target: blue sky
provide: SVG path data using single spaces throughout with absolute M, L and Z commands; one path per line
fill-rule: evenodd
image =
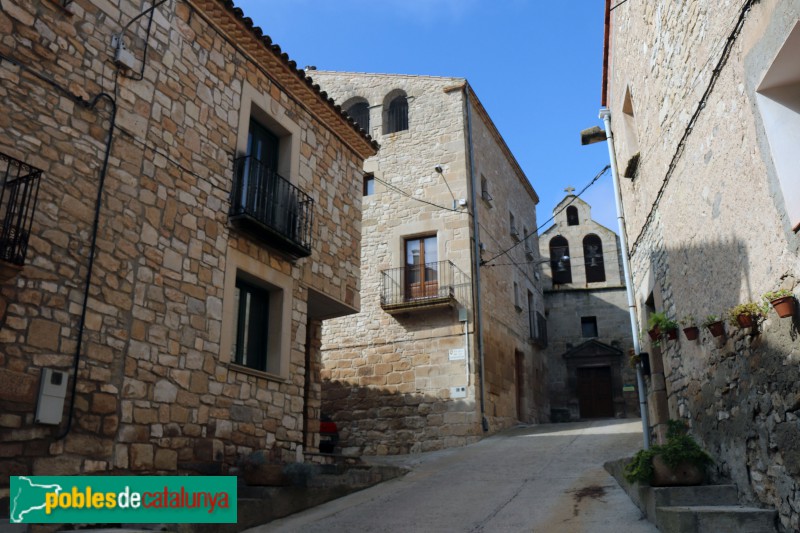
M 605 143 L 581 147 L 579 130 L 603 123 L 597 118 L 600 106 L 604 2 L 597 0 L 574 2 L 530 0 L 234 0 L 236 4 L 300 66 L 313 65 L 328 70 L 466 77 L 540 196 L 536 217 L 540 224 L 551 216 L 553 207 L 565 196 L 564 188 L 570 185 L 580 191 L 609 160 Z M 616 223 L 610 173 L 606 175 L 581 197 L 592 205 L 593 218 L 616 232 Z

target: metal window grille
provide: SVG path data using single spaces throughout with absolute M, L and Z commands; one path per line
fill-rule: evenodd
M 391 133 L 408 130 L 408 104 L 405 96 L 399 96 L 392 100 L 389 106 L 388 119 L 388 124 L 387 133 Z
M 0 228 L 0 260 L 6 261 L 21 267 L 25 261 L 30 233 L 37 202 L 40 178 L 42 171 L 4 154 L 0 153 L 0 220 L 3 224 Z

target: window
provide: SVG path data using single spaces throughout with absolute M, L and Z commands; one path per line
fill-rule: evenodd
M 370 108 L 368 102 L 356 102 L 347 109 L 347 113 L 358 125 L 361 129 L 368 133 L 369 131 Z
M 625 144 L 624 148 L 627 155 L 627 160 L 623 176 L 632 179 L 636 177 L 640 158 L 637 129 L 636 125 L 630 88 L 627 86 L 622 108 L 623 126 L 624 133 L 623 137 Z
M 493 201 L 493 197 L 491 195 L 489 191 L 489 186 L 487 178 L 481 174 L 481 198 L 485 201 L 491 206 L 491 202 Z
M 800 69 L 796 58 L 800 55 L 800 22 L 794 28 L 771 65 L 756 92 L 756 101 L 760 111 L 767 137 L 772 158 L 790 225 L 795 232 L 800 231 L 800 167 L 797 163 L 797 148 L 800 144 Z
M 17 266 L 22 266 L 25 261 L 33 219 L 36 208 L 39 186 L 42 171 L 5 154 L 0 153 L 0 225 L 0 262 L 7 262 Z M 0 278 L 4 272 L 0 263 Z
M 366 174 L 363 179 L 363 196 L 369 196 L 375 194 L 374 188 L 375 180 L 373 174 Z
M 590 316 L 586 317 L 581 317 L 581 321 L 582 337 L 598 337 L 597 321 L 595 316 Z
M 408 130 L 408 105 L 406 96 L 401 94 L 396 96 L 390 101 L 386 118 L 386 124 L 385 129 L 387 134 Z
M 406 273 L 405 277 L 407 298 L 430 298 L 438 295 L 438 259 L 437 236 L 430 236 L 410 238 L 405 240 L 405 263 Z
M 529 238 L 530 236 L 528 232 L 527 228 L 523 228 L 524 246 L 524 253 L 528 259 L 533 259 L 533 251 L 531 245 L 530 239 Z
M 566 210 L 567 218 L 567 222 L 569 226 L 579 225 L 579 216 L 577 207 L 573 206 L 568 206 Z
M 243 161 L 240 186 L 240 200 L 245 209 L 255 212 L 262 212 L 266 206 L 262 205 L 267 199 L 263 192 L 268 183 L 274 183 L 277 177 L 279 149 L 279 138 L 258 122 L 251 118 L 248 132 L 246 153 Z
M 603 258 L 602 243 L 601 239 L 596 234 L 589 234 L 583 240 L 583 246 L 586 280 L 587 283 L 598 282 L 602 282 L 606 281 Z
M 231 220 L 239 226 L 275 248 L 280 249 L 295 257 L 305 257 L 311 254 L 311 227 L 313 212 L 313 199 L 277 172 L 281 163 L 281 138 L 257 120 L 250 118 L 244 157 L 236 158 L 235 181 L 231 197 Z
M 513 213 L 509 213 L 510 234 L 514 239 L 518 241 L 519 239 L 519 233 L 516 227 L 515 220 Z
M 553 283 L 558 284 L 572 283 L 571 266 L 569 252 L 569 245 L 567 239 L 559 235 L 552 238 L 549 244 L 551 270 Z
M 536 332 L 536 315 L 534 297 L 533 293 L 529 289 L 527 292 L 528 320 L 529 324 L 530 339 L 537 339 Z
M 232 351 L 235 363 L 258 370 L 267 370 L 267 345 L 269 325 L 269 292 L 265 289 L 248 282 L 237 276 L 235 293 L 236 309 L 235 332 L 234 343 Z
M 515 281 L 513 283 L 513 298 L 515 309 L 521 313 L 522 309 L 519 284 Z
M 292 313 L 292 292 L 295 282 L 291 276 L 274 269 L 257 258 L 229 246 L 225 259 L 225 275 L 222 305 L 222 326 L 219 343 L 219 359 L 222 364 L 230 364 L 233 371 L 244 372 L 248 370 L 263 372 L 280 379 L 287 379 L 289 375 L 291 349 Z

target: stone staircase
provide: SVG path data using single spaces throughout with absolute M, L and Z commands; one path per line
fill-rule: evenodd
M 649 520 L 665 533 L 776 533 L 777 511 L 739 505 L 737 491 L 735 485 L 703 485 L 691 487 L 653 487 L 628 483 L 621 474 L 627 459 L 609 462 L 605 466 Z

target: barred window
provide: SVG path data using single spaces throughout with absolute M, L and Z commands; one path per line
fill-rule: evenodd
M 399 95 L 392 100 L 389 105 L 388 110 L 386 133 L 393 133 L 408 130 L 408 104 L 406 96 L 402 95 Z

